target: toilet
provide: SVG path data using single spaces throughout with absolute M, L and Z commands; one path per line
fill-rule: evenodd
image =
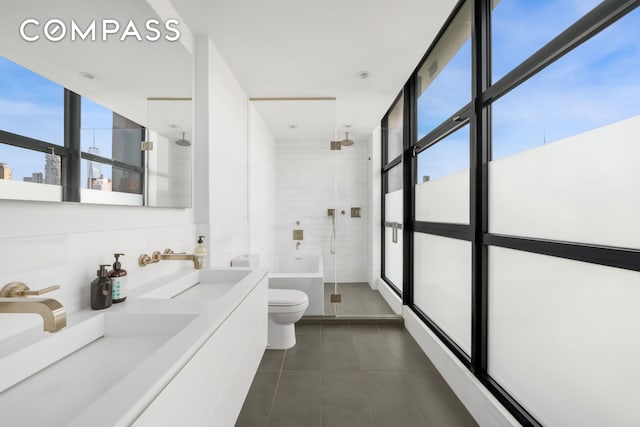
M 303 315 L 309 304 L 308 295 L 304 292 L 299 290 L 285 289 L 268 289 L 268 336 L 267 349 L 287 349 L 293 347 L 296 343 L 295 330 L 294 323 L 298 321 Z M 231 262 L 231 267 L 249 267 L 251 268 L 259 266 L 259 256 L 255 254 L 243 255 L 233 258 Z
M 268 336 L 267 349 L 287 349 L 292 347 L 296 344 L 296 340 L 294 323 L 302 317 L 309 303 L 307 294 L 299 290 L 281 289 L 268 289 Z

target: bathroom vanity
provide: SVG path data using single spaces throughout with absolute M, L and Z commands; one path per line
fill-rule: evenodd
M 189 270 L 134 289 L 126 302 L 98 312 L 89 310 L 70 314 L 68 327 L 55 334 L 35 331 L 0 342 L 0 410 L 3 415 L 3 424 L 14 426 L 50 425 L 93 426 L 130 426 L 191 425 L 232 426 L 238 415 L 267 343 L 267 278 L 265 269 L 234 269 Z

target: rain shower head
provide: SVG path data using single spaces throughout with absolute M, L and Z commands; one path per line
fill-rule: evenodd
M 346 132 L 345 139 L 337 141 L 331 141 L 331 150 L 341 150 L 341 146 L 342 147 L 352 146 L 354 143 L 354 141 L 348 138 L 349 134 L 350 133 Z
M 191 145 L 191 143 L 190 141 L 185 139 L 185 132 L 182 133 L 182 138 L 175 141 L 176 144 L 180 146 L 187 147 Z
M 340 142 L 342 146 L 350 146 L 354 144 L 354 141 L 350 139 L 349 138 L 349 132 L 346 132 L 346 134 L 345 139 L 344 139 L 341 141 Z

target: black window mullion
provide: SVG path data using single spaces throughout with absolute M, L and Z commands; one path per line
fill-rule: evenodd
M 473 5 L 472 42 L 472 101 L 473 109 L 470 122 L 471 129 L 470 138 L 470 228 L 472 239 L 472 246 L 471 351 L 471 368 L 476 376 L 481 377 L 487 372 L 488 344 L 487 322 L 488 300 L 488 268 L 487 251 L 482 241 L 483 234 L 487 232 L 488 220 L 488 194 L 487 181 L 489 137 L 488 132 L 489 127 L 488 118 L 482 106 L 481 95 L 490 85 L 490 26 L 491 0 L 476 0 Z
M 402 160 L 402 154 L 400 155 L 394 159 L 389 163 L 383 166 L 382 170 L 385 172 L 389 171 L 389 170 L 398 165 L 401 164 Z
M 455 113 L 441 124 L 419 140 L 412 143 L 416 145 L 416 151 L 420 152 L 448 136 L 458 130 L 469 122 L 472 111 L 472 105 L 469 103 Z
M 20 148 L 51 154 L 53 149 L 54 154 L 64 157 L 69 155 L 69 150 L 65 147 L 28 137 L 1 130 L 0 131 L 0 143 L 13 146 Z
M 64 95 L 64 136 L 65 146 L 69 151 L 69 155 L 62 159 L 62 171 L 63 201 L 80 202 L 81 161 L 80 126 L 81 99 L 79 95 L 65 88 Z
M 116 167 L 120 169 L 127 170 L 139 173 L 143 173 L 144 171 L 143 167 L 130 164 L 116 160 L 111 159 L 85 152 L 81 152 L 81 158 L 87 160 L 110 165 Z
M 416 158 L 413 148 L 417 139 L 417 91 L 416 87 L 417 73 L 414 73 L 405 86 L 404 106 L 403 113 L 403 217 L 403 305 L 413 306 L 413 276 L 414 261 L 413 256 L 413 226 L 415 218 L 415 194 Z

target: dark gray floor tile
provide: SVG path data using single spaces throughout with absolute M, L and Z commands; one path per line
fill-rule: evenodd
M 427 426 L 428 425 L 411 394 L 411 392 L 400 371 L 378 372 L 373 372 L 363 372 L 365 394 L 371 409 L 374 420 L 376 426 L 415 427 Z
M 297 324 L 296 326 L 295 324 L 295 332 L 297 336 L 302 335 L 320 335 L 322 332 L 322 326 L 318 324 L 305 324 L 301 325 Z
M 351 333 L 361 370 L 397 370 L 398 367 L 391 352 L 377 326 L 373 327 L 351 327 Z
M 285 350 L 265 350 L 262 359 L 258 368 L 258 371 L 269 372 L 278 372 L 281 370 L 285 354 Z
M 438 372 L 434 369 L 419 371 L 403 371 L 406 381 L 424 417 L 430 425 L 441 427 L 477 427 L 478 425 Z
M 323 325 L 322 334 L 325 335 L 350 335 L 350 329 L 349 325 Z
M 386 326 L 381 326 L 380 330 L 396 361 L 400 369 L 409 370 L 418 370 L 435 369 L 430 361 L 419 346 L 404 327 Z
M 340 335 L 322 335 L 322 350 L 323 370 L 334 371 L 358 371 L 360 367 L 354 344 L 351 335 L 346 334 Z
M 323 368 L 322 355 L 322 335 L 301 335 L 297 336 L 297 342 L 295 346 L 286 351 L 283 369 L 286 371 L 292 370 L 299 371 L 319 371 Z
M 365 395 L 363 374 L 358 371 L 350 371 L 346 372 L 322 372 L 322 425 L 326 427 L 369 427 L 374 425 L 370 409 L 367 404 Z
M 320 372 L 299 372 L 283 371 L 281 375 L 268 426 L 275 427 L 321 427 L 322 398 L 321 395 L 322 384 L 322 380 Z
M 371 298 L 367 299 L 362 300 L 366 306 L 368 311 L 372 314 L 395 314 L 389 305 L 385 301 L 380 298 Z
M 344 308 L 345 313 L 352 315 L 366 315 L 377 314 L 375 313 L 370 313 L 369 309 L 363 300 L 359 299 L 351 299 L 345 298 L 342 304 Z
M 246 398 L 236 424 L 236 427 L 262 427 L 266 426 L 270 410 L 272 405 L 277 383 L 278 382 L 279 372 L 258 372 L 254 378 L 249 392 Z

